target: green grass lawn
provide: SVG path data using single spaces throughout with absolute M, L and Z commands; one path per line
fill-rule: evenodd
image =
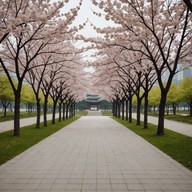
M 192 124 L 192 118 L 188 113 L 188 116 L 185 112 L 186 116 L 180 114 L 185 114 L 181 112 L 182 113 L 175 114 L 177 115 L 169 114 L 170 115 L 165 114 L 165 119 L 173 120 L 176 121 L 183 122 L 187 123 Z M 158 117 L 158 113 L 153 113 L 149 112 L 148 115 L 151 116 Z
M 110 111 L 102 111 L 102 116 L 112 116 L 112 112 Z
M 76 117 L 87 116 L 88 112 L 86 111 L 80 111 L 76 113 Z
M 187 123 L 192 124 L 192 117 L 190 116 L 175 115 L 165 115 L 165 118 L 171 120 L 182 122 L 183 122 Z
M 21 135 L 16 137 L 11 135 L 13 135 L 13 131 L 9 131 L 1 133 L 0 134 L 0 165 L 11 159 L 42 140 L 61 129 L 76 120 L 81 116 L 86 115 L 86 113 L 84 112 L 77 112 L 76 117 L 60 122 L 56 121 L 56 124 L 51 124 L 51 121 L 48 121 L 48 125 L 47 127 L 43 127 L 42 123 L 40 129 L 35 128 L 35 125 L 32 125 L 21 128 L 20 131 Z
M 185 136 L 181 134 L 165 129 L 165 135 L 163 136 L 157 136 L 156 134 L 157 126 L 150 124 L 148 129 L 143 129 L 143 125 L 137 126 L 135 120 L 133 120 L 133 123 L 128 123 L 127 121 L 116 118 L 112 118 L 114 119 L 128 128 L 132 131 L 139 135 L 152 144 L 183 165 L 191 170 L 192 170 L 192 137 Z
M 5 117 L 4 117 L 2 112 L 0 112 L 0 122 L 11 120 L 15 119 L 14 118 L 14 112 L 7 112 L 7 116 Z M 36 117 L 37 113 L 35 112 L 30 113 L 26 112 L 22 112 L 20 113 L 20 117 L 21 119 L 25 118 Z M 49 115 L 51 112 L 48 112 Z
M 12 112 L 8 112 L 6 117 L 4 117 L 2 112 L 0 112 L 0 122 L 11 120 L 15 119 L 14 118 L 14 113 Z M 36 117 L 37 113 L 36 115 L 36 112 L 29 113 L 27 112 L 21 112 L 21 116 L 20 117 L 21 119 L 25 118 Z M 82 112 L 77 112 L 77 116 L 86 116 L 88 112 L 84 111 L 80 111 Z M 49 112 L 46 114 L 50 114 L 53 112 Z M 42 114 L 43 116 L 43 113 Z

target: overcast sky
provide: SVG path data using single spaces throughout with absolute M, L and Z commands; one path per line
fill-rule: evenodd
M 100 17 L 97 16 L 93 14 L 93 11 L 97 12 L 101 12 L 101 10 L 92 4 L 91 0 L 83 0 L 83 1 L 80 11 L 79 9 L 79 13 L 74 22 L 75 26 L 76 25 L 82 24 L 87 21 L 87 19 L 93 24 L 97 27 L 102 27 L 100 28 L 106 27 L 110 25 L 114 25 L 112 21 L 106 21 L 104 18 Z M 91 26 L 87 23 L 86 27 L 82 30 L 81 31 L 82 34 L 87 37 L 93 37 L 98 36 L 97 32 L 94 30 L 93 30 Z M 71 0 L 66 7 L 66 9 L 69 9 L 71 7 L 75 7 L 78 5 L 79 1 L 80 0 Z

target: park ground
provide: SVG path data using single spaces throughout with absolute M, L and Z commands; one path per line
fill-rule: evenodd
M 192 172 L 156 148 L 134 133 L 111 118 L 98 116 L 89 113 L 89 115 L 80 118 L 64 128 L 30 148 L 16 157 L 4 164 L 0 166 L 0 192 L 11 191 L 16 192 L 20 191 L 33 192 L 31 191 L 70 192 L 91 192 L 93 191 L 117 192 L 121 191 L 136 192 L 146 191 L 150 192 L 187 191 L 191 191 L 192 187 Z

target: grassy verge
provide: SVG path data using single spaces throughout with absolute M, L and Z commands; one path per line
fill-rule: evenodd
M 12 112 L 8 112 L 6 117 L 4 117 L 2 112 L 0 112 L 0 122 L 11 120 L 15 119 L 14 118 L 14 113 Z M 36 112 L 29 113 L 27 112 L 21 112 L 20 117 L 21 119 L 25 118 L 36 117 L 37 113 L 36 115 Z M 86 116 L 88 112 L 84 111 L 80 111 L 82 112 L 77 112 L 77 116 Z M 49 112 L 46 114 L 50 114 L 53 112 Z M 43 114 L 44 113 L 40 114 L 43 115 Z
M 76 117 L 87 116 L 88 112 L 86 111 L 81 111 L 76 113 Z
M 175 121 L 187 123 L 192 124 L 192 117 L 186 114 L 186 116 L 181 115 L 185 113 L 183 113 L 179 114 L 179 113 L 175 115 L 171 114 L 168 114 L 170 115 L 165 114 L 165 119 L 174 120 Z M 149 112 L 148 115 L 151 116 L 158 117 L 158 113 L 153 113 Z
M 143 129 L 143 125 L 138 126 L 134 125 L 136 124 L 135 120 L 131 123 L 127 123 L 127 121 L 116 118 L 114 118 L 114 119 L 128 128 L 132 131 L 139 135 L 152 144 L 156 147 L 161 150 L 174 159 L 183 165 L 191 170 L 192 170 L 192 137 L 185 136 L 181 134 L 165 129 L 165 135 L 163 136 L 157 136 L 156 133 L 157 128 L 154 124 L 149 124 L 149 128 L 147 129 Z
M 192 124 L 192 117 L 190 116 L 175 115 L 166 115 L 165 118 L 171 120 L 182 122 L 183 122 L 187 123 Z
M 48 121 L 48 125 L 47 127 L 43 127 L 42 123 L 40 129 L 35 128 L 35 125 L 32 125 L 21 128 L 20 133 L 21 131 L 21 135 L 17 137 L 12 136 L 13 131 L 9 131 L 1 133 L 0 134 L 0 165 L 11 159 L 24 151 L 42 140 L 61 129 L 79 118 L 81 116 L 86 114 L 84 113 L 77 113 L 76 117 L 60 122 L 56 122 L 56 124 L 51 124 L 51 121 Z
M 102 111 L 102 116 L 112 116 L 112 112 L 110 111 Z
M 14 118 L 14 112 L 7 112 L 7 116 L 5 117 L 4 117 L 2 112 L 0 112 L 0 122 L 11 120 L 15 119 Z M 35 112 L 30 113 L 26 112 L 22 112 L 20 113 L 20 117 L 21 119 L 25 118 L 36 117 L 37 113 Z M 48 114 L 51 114 L 53 112 L 48 112 Z M 43 113 L 42 114 L 43 116 Z

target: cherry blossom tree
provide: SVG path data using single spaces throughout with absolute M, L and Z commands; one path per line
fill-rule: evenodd
M 37 1 L 10 1 L 6 0 L 8 1 L 3 1 L 2 7 L 4 8 L 3 13 L 1 17 L 1 29 L 2 27 L 1 35 L 2 49 L 0 57 L 0 61 L 1 65 L 9 80 L 15 95 L 15 107 L 14 114 L 15 112 L 14 125 L 14 134 L 15 136 L 20 134 L 20 123 L 19 119 L 20 115 L 20 98 L 23 81 L 28 70 L 33 60 L 43 53 L 44 48 L 49 44 L 51 44 L 53 40 L 57 39 L 61 41 L 61 39 L 72 39 L 74 34 L 77 30 L 77 27 L 70 27 L 77 14 L 80 5 L 77 7 L 72 9 L 67 13 L 62 13 L 60 12 L 63 7 L 65 3 L 60 1 L 51 3 L 47 0 Z M 18 82 L 17 86 L 14 85 L 9 73 L 15 73 L 16 78 Z M 38 41 L 38 47 L 36 46 Z
M 26 78 L 32 87 L 36 96 L 37 110 L 37 120 L 36 127 L 39 128 L 40 126 L 40 99 L 39 94 L 42 87 L 42 81 L 46 78 L 47 74 L 46 76 L 47 70 L 49 74 L 50 66 L 52 65 L 59 66 L 57 67 L 62 67 L 67 66 L 62 70 L 69 71 L 68 67 L 71 68 L 68 65 L 68 61 L 70 61 L 74 59 L 76 54 L 79 54 L 80 51 L 72 46 L 70 42 L 65 42 L 67 43 L 55 41 L 56 42 L 48 46 L 45 47 L 47 48 L 43 51 L 46 53 L 40 55 L 38 58 L 34 59 L 32 64 L 29 70 L 28 69 L 28 74 Z
M 100 33 L 105 34 L 106 41 L 103 41 L 103 45 L 109 42 L 113 39 L 116 39 L 116 43 L 113 44 L 124 46 L 126 44 L 130 50 L 141 52 L 150 60 L 156 73 L 161 92 L 161 98 L 159 108 L 159 115 L 157 135 L 164 135 L 164 115 L 167 95 L 171 85 L 172 80 L 176 72 L 179 59 L 185 57 L 190 53 L 192 44 L 191 41 L 192 36 L 191 13 L 182 0 L 173 1 L 153 0 L 154 1 L 144 0 L 141 1 L 133 0 L 104 1 L 100 2 L 93 0 L 93 3 L 105 12 L 105 20 L 113 20 L 119 27 L 108 27 L 104 29 L 94 28 Z M 166 83 L 163 82 L 162 74 L 168 69 L 168 79 Z M 140 43 L 143 49 L 138 49 L 138 44 Z M 95 13 L 99 16 L 103 14 Z

